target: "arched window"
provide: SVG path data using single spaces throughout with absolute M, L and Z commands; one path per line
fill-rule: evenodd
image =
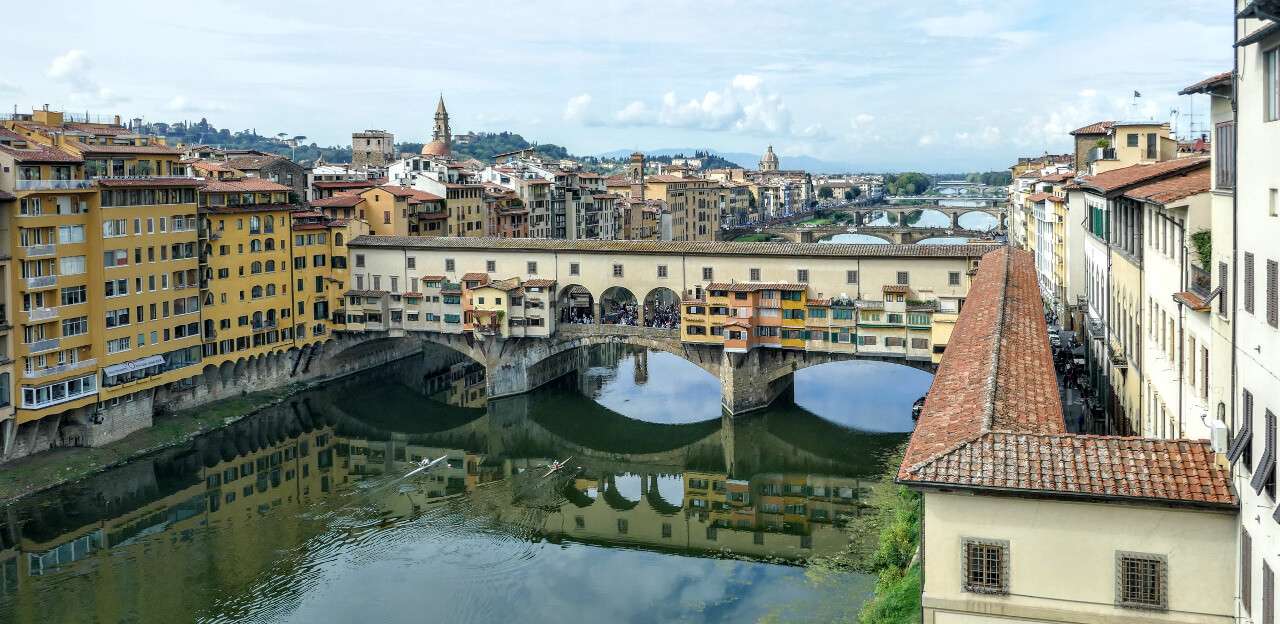
M 255 324 L 261 324 L 263 319 L 263 313 L 260 311 L 255 311 L 252 316 L 252 322 Z
M 266 287 L 266 296 L 274 296 L 276 293 L 276 286 L 273 284 L 268 284 Z
M 250 252 L 259 252 L 262 250 L 261 246 L 262 244 L 260 240 L 254 239 L 250 241 Z
M 249 221 L 250 225 L 250 233 L 260 233 L 261 229 L 261 221 L 260 217 L 256 216 L 251 216 Z
M 263 290 L 261 286 L 253 286 L 251 290 L 251 299 L 260 299 L 263 295 Z
M 262 273 L 262 263 L 257 261 L 251 262 L 251 274 L 257 274 Z
M 275 244 L 274 239 L 266 239 L 264 242 L 264 247 L 266 251 L 271 251 L 275 249 Z
M 268 260 L 265 264 L 264 271 L 268 273 L 272 273 L 276 270 L 275 261 L 273 260 Z
M 334 238 L 334 242 L 335 246 L 343 246 L 343 237 L 341 233 L 335 233 Z
M 274 223 L 273 219 L 267 217 L 264 222 L 264 233 L 274 233 Z

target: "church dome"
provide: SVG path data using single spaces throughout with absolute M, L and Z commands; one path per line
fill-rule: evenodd
M 449 156 L 451 153 L 450 146 L 442 140 L 436 140 L 424 145 L 421 151 L 421 156 L 434 156 L 438 157 Z

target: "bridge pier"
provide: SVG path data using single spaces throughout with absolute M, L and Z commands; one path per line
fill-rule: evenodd
M 951 211 L 949 214 L 951 221 L 951 225 L 952 229 L 959 229 L 959 218 L 960 214 L 959 211 Z
M 771 350 L 755 349 L 745 353 L 724 353 L 719 369 L 722 393 L 722 408 L 728 414 L 737 415 L 766 407 L 792 388 L 794 367 L 785 364 L 780 367 L 770 360 L 778 359 L 779 354 Z

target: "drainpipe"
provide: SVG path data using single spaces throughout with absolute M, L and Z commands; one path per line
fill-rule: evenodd
M 1227 318 L 1231 324 L 1231 369 L 1230 390 L 1228 399 L 1231 412 L 1231 421 L 1235 421 L 1235 401 L 1237 394 L 1238 373 L 1236 345 L 1237 341 L 1237 324 L 1235 316 L 1238 291 L 1235 278 L 1238 262 L 1237 254 L 1238 238 L 1238 204 L 1239 174 L 1238 170 L 1239 156 L 1239 132 L 1238 87 L 1240 67 L 1239 58 L 1239 50 L 1233 47 L 1233 79 L 1231 102 L 1233 125 L 1235 136 L 1232 156 L 1232 169 L 1234 177 L 1232 192 L 1232 263 L 1230 272 L 1232 281 L 1230 290 L 1231 302 Z M 1233 41 L 1238 41 L 1240 34 L 1239 19 L 1233 17 Z
M 1185 351 L 1185 329 L 1186 307 L 1180 299 L 1178 305 L 1178 339 L 1177 350 L 1180 354 L 1178 361 L 1178 398 L 1178 426 L 1177 437 L 1181 438 L 1183 434 L 1184 410 L 1184 393 L 1185 359 L 1187 355 Z M 1185 230 L 1184 226 L 1178 226 L 1180 246 L 1179 248 L 1181 259 L 1179 266 L 1180 270 L 1179 282 L 1181 291 L 1187 290 L 1186 276 L 1187 272 L 1187 258 L 1185 242 Z M 1194 358 L 1197 354 L 1193 353 L 1189 355 Z

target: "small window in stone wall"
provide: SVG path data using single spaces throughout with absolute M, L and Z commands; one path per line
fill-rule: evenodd
M 963 538 L 962 543 L 962 574 L 963 590 L 968 592 L 990 594 L 1009 594 L 1009 541 L 972 538 Z
M 1160 610 L 1167 609 L 1167 560 L 1163 555 L 1129 552 L 1117 552 L 1115 577 L 1116 589 L 1116 605 L 1124 607 Z

